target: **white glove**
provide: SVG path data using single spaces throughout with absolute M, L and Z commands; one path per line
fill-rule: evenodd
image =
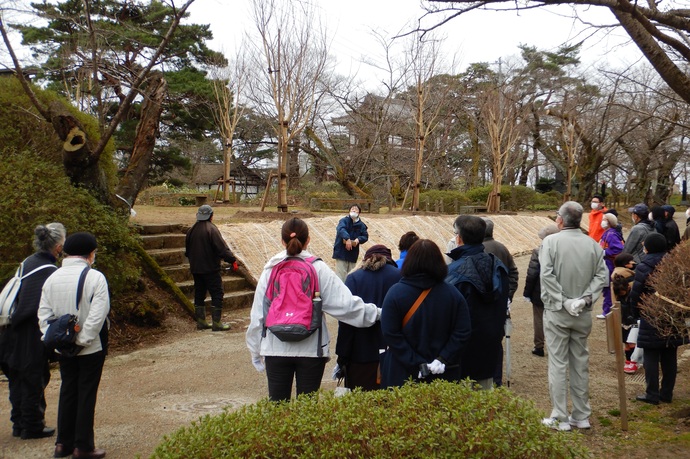
M 258 356 L 253 356 L 252 359 L 252 363 L 257 371 L 259 372 L 263 372 L 265 371 L 265 367 L 263 359 L 260 355 Z
M 564 307 L 568 313 L 573 316 L 578 317 L 581 312 L 582 312 L 586 305 L 585 299 L 569 299 L 564 302 Z
M 527 297 L 523 297 L 524 301 L 529 302 L 527 303 L 531 303 L 531 298 Z
M 445 364 L 444 364 L 437 359 L 434 360 L 434 361 L 429 364 L 428 365 L 429 371 L 433 374 L 443 374 L 445 371 Z
M 378 307 L 377 306 L 376 322 L 380 321 L 382 312 L 382 308 Z
M 336 381 L 341 378 L 340 377 L 341 368 L 339 364 L 336 363 L 336 364 L 333 369 L 332 374 L 332 380 Z

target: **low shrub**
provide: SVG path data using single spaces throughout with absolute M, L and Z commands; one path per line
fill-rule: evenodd
M 427 201 L 429 204 L 429 210 L 435 210 L 435 206 L 438 204 L 443 203 L 443 208 L 446 213 L 458 213 L 459 211 L 455 206 L 462 206 L 470 204 L 470 201 L 464 193 L 456 190 L 428 190 L 422 192 L 420 195 L 420 208 L 425 209 Z
M 475 391 L 467 381 L 459 384 L 437 381 L 430 384 L 410 384 L 398 389 L 368 392 L 356 391 L 343 397 L 334 397 L 332 392 L 322 392 L 309 396 L 301 396 L 290 402 L 274 403 L 267 400 L 216 416 L 207 416 L 166 437 L 153 453 L 152 458 L 225 458 L 229 457 L 352 458 L 370 457 L 385 458 L 455 457 L 494 458 L 572 458 L 587 457 L 587 451 L 580 443 L 579 434 L 554 432 L 540 424 L 541 416 L 532 403 L 519 398 L 507 390 Z

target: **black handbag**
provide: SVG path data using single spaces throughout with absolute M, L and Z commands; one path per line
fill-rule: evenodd
M 60 317 L 48 321 L 49 325 L 44 336 L 44 342 L 45 346 L 52 350 L 57 350 L 62 356 L 69 357 L 73 357 L 79 354 L 83 347 L 76 344 L 77 335 L 81 328 L 77 316 L 72 314 L 65 314 Z M 79 305 L 83 292 L 86 275 L 89 269 L 88 265 L 80 274 L 77 290 L 77 312 L 79 309 Z

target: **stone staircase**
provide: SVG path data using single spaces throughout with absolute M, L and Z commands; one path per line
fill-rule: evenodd
M 171 278 L 185 295 L 193 302 L 194 290 L 194 283 L 187 259 L 184 254 L 185 250 L 185 236 L 188 228 L 180 224 L 161 224 L 157 225 L 137 225 L 145 250 Z M 239 309 L 250 308 L 253 300 L 254 288 L 241 273 L 230 270 L 222 270 L 224 292 L 223 309 L 226 311 Z M 211 298 L 207 295 L 206 301 L 207 315 L 210 314 Z

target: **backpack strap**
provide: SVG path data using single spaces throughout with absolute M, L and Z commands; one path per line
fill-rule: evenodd
M 423 290 L 415 302 L 405 315 L 402 324 L 402 328 L 406 327 L 405 326 L 417 310 L 428 294 L 431 290 L 431 288 Z
M 87 266 L 86 266 L 82 271 L 80 275 L 77 288 L 77 292 L 76 307 L 77 311 L 79 310 L 79 306 L 83 293 L 86 276 L 91 267 Z
M 41 270 L 49 267 L 53 267 L 57 269 L 53 264 L 45 264 L 38 267 L 26 274 L 25 275 L 19 274 L 19 277 L 23 280 Z M 22 271 L 24 266 L 22 262 L 20 267 Z

